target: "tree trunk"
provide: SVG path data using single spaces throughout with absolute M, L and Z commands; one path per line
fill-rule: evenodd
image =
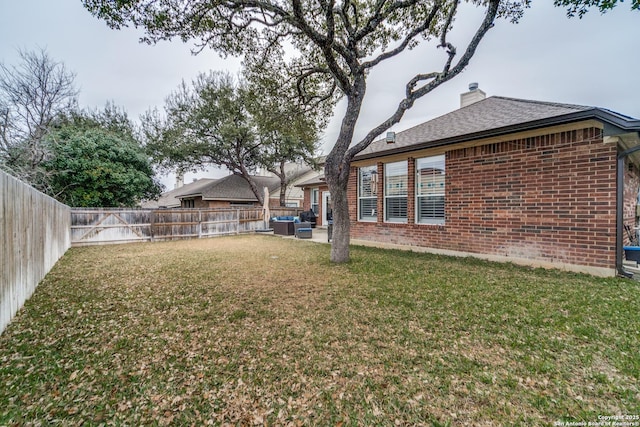
M 282 207 L 286 207 L 286 192 L 287 186 L 286 179 L 281 179 L 280 192 L 280 206 Z
M 287 182 L 287 178 L 285 172 L 285 162 L 284 160 L 280 162 L 280 173 L 276 174 L 280 179 L 280 206 L 285 208 L 286 204 L 286 196 Z
M 364 73 L 355 78 L 351 92 L 347 97 L 347 108 L 341 126 L 337 142 L 327 157 L 325 165 L 325 178 L 331 193 L 333 220 L 333 231 L 330 261 L 337 263 L 344 263 L 349 261 L 350 257 L 349 249 L 350 239 L 350 223 L 347 190 L 349 179 L 351 158 L 348 153 L 348 149 L 352 141 L 355 128 L 359 115 L 366 88 Z
M 339 185 L 330 185 L 331 201 L 333 217 L 333 230 L 331 251 L 330 258 L 332 262 L 339 263 L 349 262 L 350 256 L 350 223 L 348 202 L 347 193 L 347 184 L 343 185 L 340 182 Z
M 260 205 L 264 204 L 264 199 L 263 195 L 264 193 L 263 189 L 258 190 L 256 183 L 251 177 L 248 171 L 242 163 L 241 166 L 241 176 L 246 180 L 249 185 L 251 190 L 256 197 Z
M 280 184 L 279 203 L 280 207 L 286 207 L 286 192 L 288 185 L 288 180 L 285 172 L 286 160 L 281 160 L 277 168 L 272 166 L 267 168 L 268 171 L 272 173 L 280 179 Z

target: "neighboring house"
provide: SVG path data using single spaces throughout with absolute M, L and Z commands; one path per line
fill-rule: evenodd
M 192 191 L 184 192 L 177 197 L 181 202 L 181 208 L 218 208 L 241 207 L 257 207 L 261 206 L 246 180 L 239 175 L 232 174 L 216 180 L 198 188 L 194 188 Z M 280 180 L 276 177 L 252 176 L 259 191 L 263 191 L 264 187 L 268 188 L 271 195 L 270 200 L 270 206 L 279 206 L 279 201 L 278 197 L 280 185 Z
M 141 207 L 147 209 L 181 208 L 181 201 L 179 197 L 185 194 L 191 194 L 196 193 L 208 185 L 216 181 L 216 179 L 203 178 L 184 185 L 179 179 L 177 187 L 172 190 L 162 193 L 160 197 L 157 201 L 149 201 L 142 203 Z
M 622 246 L 626 243 L 622 225 L 635 226 L 639 177 L 640 121 L 602 108 L 486 96 L 475 86 L 470 86 L 470 92 L 461 95 L 460 109 L 373 143 L 353 159 L 348 190 L 352 238 L 425 247 L 434 252 L 479 257 L 539 266 L 549 266 L 607 276 L 624 273 Z M 305 202 L 312 201 L 309 193 Z
M 304 198 L 303 209 L 306 211 L 311 210 L 317 215 L 317 226 L 326 226 L 331 215 L 331 201 L 329 189 L 323 172 L 314 171 L 299 181 L 296 186 L 302 189 L 304 193 Z
M 176 188 L 162 194 L 158 201 L 150 201 L 143 203 L 140 207 L 149 209 L 164 208 L 217 208 L 240 207 L 254 207 L 261 206 L 251 189 L 247 181 L 239 175 L 229 175 L 219 179 L 199 179 L 187 184 L 182 184 L 182 178 L 178 177 Z M 287 166 L 286 173 L 290 178 L 291 182 L 287 189 L 285 202 L 287 207 L 297 208 L 302 206 L 304 196 L 300 188 L 294 186 L 295 182 L 301 178 L 307 177 L 312 170 L 309 166 L 294 164 Z M 259 190 L 263 195 L 264 187 L 268 188 L 270 195 L 269 199 L 271 208 L 280 206 L 280 180 L 272 174 L 252 176 Z
M 286 190 L 285 203 L 287 207 L 300 208 L 302 207 L 304 199 L 304 194 L 301 188 L 297 184 L 308 177 L 317 173 L 308 165 L 304 163 L 287 163 L 285 166 L 285 175 L 289 178 L 289 183 Z M 271 207 L 279 206 L 280 187 L 271 194 L 270 198 L 276 201 L 271 203 Z M 275 177 L 275 175 L 265 170 L 260 170 L 257 175 L 262 176 Z

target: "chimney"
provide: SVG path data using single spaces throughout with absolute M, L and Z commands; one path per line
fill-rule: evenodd
M 469 83 L 469 92 L 464 93 L 460 95 L 460 108 L 464 107 L 485 99 L 486 97 L 486 93 L 479 89 L 478 83 Z
M 177 172 L 176 177 L 176 182 L 174 188 L 175 189 L 182 188 L 180 187 L 184 186 L 184 173 L 182 172 Z

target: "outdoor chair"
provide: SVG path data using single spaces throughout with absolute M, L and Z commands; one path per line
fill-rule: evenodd
M 312 226 L 310 222 L 302 222 L 298 223 L 294 223 L 294 231 L 295 237 L 302 238 L 308 238 L 305 236 L 311 233 L 310 232 L 312 227 Z M 304 236 L 306 237 L 301 237 L 300 235 L 302 229 L 304 232 Z M 309 239 L 311 236 L 309 235 Z

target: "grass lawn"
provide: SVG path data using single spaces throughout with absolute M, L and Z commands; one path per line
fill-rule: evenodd
M 400 425 L 455 426 L 558 425 L 560 421 L 599 422 L 599 416 L 640 416 L 640 286 L 636 282 L 517 267 L 474 260 L 359 247 L 352 248 L 352 262 L 346 265 L 329 264 L 329 246 L 264 236 L 235 237 L 148 244 L 74 248 L 61 259 L 0 338 L 0 425 L 225 425 Z

